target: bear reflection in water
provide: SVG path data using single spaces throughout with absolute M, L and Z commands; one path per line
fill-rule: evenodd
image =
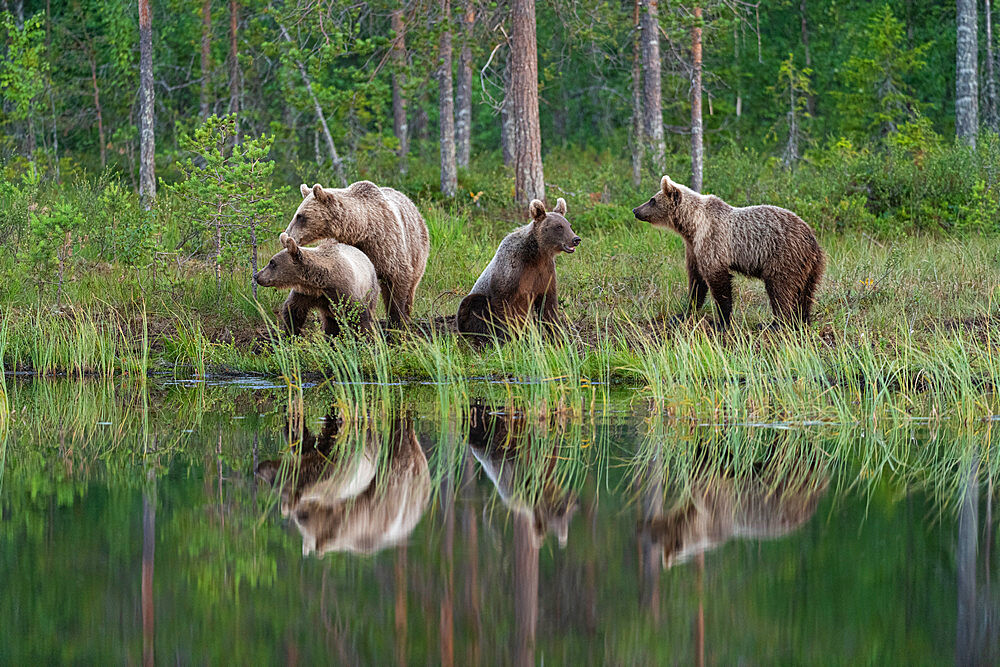
M 802 526 L 814 515 L 819 501 L 827 489 L 827 478 L 813 466 L 806 466 L 779 474 L 765 466 L 744 477 L 734 477 L 729 471 L 709 470 L 705 466 L 691 476 L 686 485 L 687 489 L 678 504 L 663 514 L 647 515 L 640 525 L 640 532 L 645 532 L 650 542 L 661 550 L 662 566 L 666 569 L 721 546 L 732 538 L 755 539 L 773 539 L 789 534 Z
M 576 495 L 559 487 L 553 474 L 557 453 L 557 440 L 552 439 L 547 428 L 538 434 L 538 440 L 534 442 L 528 419 L 518 415 L 498 413 L 480 404 L 473 404 L 470 408 L 469 444 L 472 452 L 495 487 L 504 505 L 514 512 L 532 521 L 534 547 L 539 547 L 549 531 L 557 537 L 560 548 L 566 546 L 569 524 L 579 505 Z
M 264 461 L 257 468 L 257 475 L 280 490 L 282 516 L 290 518 L 303 537 L 303 555 L 314 553 L 320 557 L 329 552 L 347 552 L 369 554 L 403 543 L 418 524 L 429 502 L 431 485 L 426 457 L 418 443 L 410 417 L 396 417 L 384 434 L 371 427 L 344 428 L 336 419 L 328 417 L 320 434 L 314 437 L 304 426 L 298 456 L 290 455 L 284 462 L 276 460 Z

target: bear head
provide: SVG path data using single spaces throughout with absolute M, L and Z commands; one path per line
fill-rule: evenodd
M 363 222 L 368 219 L 365 208 L 373 203 L 380 205 L 383 198 L 382 192 L 377 185 L 369 181 L 359 181 L 342 190 L 323 188 L 319 183 L 311 187 L 301 183 L 300 189 L 303 199 L 281 237 L 282 243 L 288 238 L 292 238 L 300 245 L 307 245 L 321 239 L 330 238 L 355 245 L 364 231 Z
M 560 252 L 573 253 L 581 241 L 580 237 L 575 234 L 565 216 L 567 208 L 564 198 L 559 198 L 555 207 L 552 212 L 546 212 L 543 202 L 534 199 L 530 205 L 529 210 L 533 223 L 533 232 L 537 239 L 541 250 L 553 254 Z
M 285 248 L 273 256 L 266 266 L 254 275 L 254 279 L 260 286 L 291 289 L 303 282 L 303 277 L 306 272 L 306 260 L 304 251 L 293 238 L 281 236 Z
M 682 210 L 682 203 L 686 188 L 674 182 L 665 174 L 661 180 L 660 190 L 647 202 L 633 209 L 633 213 L 638 220 L 650 223 L 655 226 L 666 227 L 681 232 L 684 225 Z

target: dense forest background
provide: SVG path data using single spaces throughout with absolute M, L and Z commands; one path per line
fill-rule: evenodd
M 151 8 L 156 176 L 168 182 L 178 179 L 183 135 L 212 113 L 238 112 L 240 134 L 274 136 L 270 153 L 284 182 L 336 181 L 334 159 L 342 159 L 348 178 L 395 173 L 393 158 L 406 143 L 410 160 L 437 164 L 441 102 L 438 81 L 443 31 L 449 32 L 458 114 L 470 113 L 472 159 L 501 160 L 504 87 L 510 25 L 508 2 L 350 2 L 152 1 Z M 662 88 L 662 113 L 668 157 L 690 154 L 693 26 L 702 26 L 702 99 L 706 160 L 745 149 L 789 166 L 800 159 L 812 163 L 847 145 L 857 149 L 896 143 L 927 149 L 955 135 L 956 3 L 913 0 L 886 3 L 831 0 L 717 1 L 703 3 L 660 2 L 657 15 Z M 111 169 L 138 190 L 140 147 L 138 4 L 96 0 L 4 2 L 3 116 L 0 152 L 8 177 L 34 158 L 46 179 L 60 180 Z M 543 1 L 536 4 L 541 141 L 545 157 L 600 150 L 616 157 L 630 154 L 634 105 L 632 82 L 640 28 L 651 3 Z M 989 3 L 978 12 L 980 126 L 997 129 L 994 76 L 986 39 Z M 393 125 L 393 83 L 406 106 L 406 138 Z M 332 157 L 314 97 L 324 116 L 337 158 Z
M 1000 151 L 992 3 L 977 2 L 796 0 L 683 2 L 534 0 L 274 1 L 248 0 L 0 1 L 0 248 L 9 252 L 0 272 L 34 293 L 53 292 L 58 310 L 64 286 L 87 261 L 153 268 L 157 260 L 181 268 L 191 260 L 211 262 L 218 295 L 228 275 L 251 287 L 261 245 L 271 251 L 296 202 L 299 182 L 339 186 L 362 178 L 397 187 L 415 200 L 427 219 L 436 253 L 483 229 L 496 236 L 522 218 L 529 198 L 568 199 L 574 229 L 592 239 L 632 222 L 631 208 L 649 197 L 662 173 L 738 205 L 769 202 L 793 209 L 821 233 L 859 231 L 876 239 L 905 233 L 995 233 L 1000 219 Z M 440 275 L 440 290 L 458 290 L 466 271 L 477 271 L 474 256 L 461 276 Z M 34 287 L 21 278 L 15 262 L 30 261 L 40 278 Z M 486 236 L 481 251 L 488 258 L 497 241 Z

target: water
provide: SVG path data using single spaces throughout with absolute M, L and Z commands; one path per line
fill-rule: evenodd
M 673 424 L 644 413 L 637 401 L 576 419 L 528 416 L 490 404 L 476 404 L 458 420 L 438 417 L 432 389 L 400 390 L 401 402 L 365 427 L 339 423 L 337 410 L 318 391 L 290 404 L 282 388 L 174 384 L 139 393 L 126 386 L 18 381 L 11 389 L 13 414 L 2 435 L 0 551 L 0 663 L 73 663 L 605 664 L 862 663 L 917 664 L 997 662 L 1000 598 L 991 581 L 998 577 L 990 431 L 953 433 L 914 423 L 878 430 L 819 425 L 781 429 Z

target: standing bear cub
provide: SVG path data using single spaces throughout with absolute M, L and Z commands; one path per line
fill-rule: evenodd
M 703 304 L 709 289 L 714 297 L 723 328 L 730 326 L 732 308 L 731 271 L 764 281 L 772 310 L 777 322 L 808 323 L 816 291 L 825 267 L 825 257 L 811 228 L 795 214 L 780 207 L 765 205 L 733 207 L 715 196 L 700 194 L 663 176 L 660 190 L 647 202 L 633 209 L 636 219 L 676 231 L 684 239 L 689 287 L 688 315 L 694 314 Z
M 358 248 L 370 259 L 378 275 L 390 325 L 398 326 L 410 317 L 416 289 L 424 273 L 429 253 L 429 234 L 424 220 L 411 200 L 395 189 L 379 186 L 369 181 L 359 181 L 344 189 L 324 188 L 317 184 L 310 188 L 303 183 L 300 187 L 303 200 L 281 238 L 283 244 L 288 237 L 302 246 L 321 239 L 331 238 Z
M 325 333 L 336 337 L 345 321 L 355 317 L 361 331 L 367 331 L 372 327 L 379 291 L 375 269 L 368 257 L 357 248 L 331 240 L 323 241 L 313 248 L 300 247 L 293 239 L 285 239 L 285 249 L 276 254 L 263 269 L 253 276 L 257 283 L 264 287 L 291 288 L 290 292 L 280 311 L 282 325 L 287 332 L 294 335 L 300 332 L 311 310 L 318 310 Z
M 552 324 L 556 322 L 558 305 L 554 258 L 560 252 L 573 253 L 581 240 L 573 231 L 565 217 L 567 207 L 564 199 L 559 198 L 553 212 L 546 212 L 542 201 L 532 200 L 529 209 L 532 221 L 506 236 L 499 246 L 493 258 L 459 306 L 457 317 L 457 328 L 461 333 L 505 336 L 508 326 L 524 323 L 530 315 L 537 315 L 543 323 Z

